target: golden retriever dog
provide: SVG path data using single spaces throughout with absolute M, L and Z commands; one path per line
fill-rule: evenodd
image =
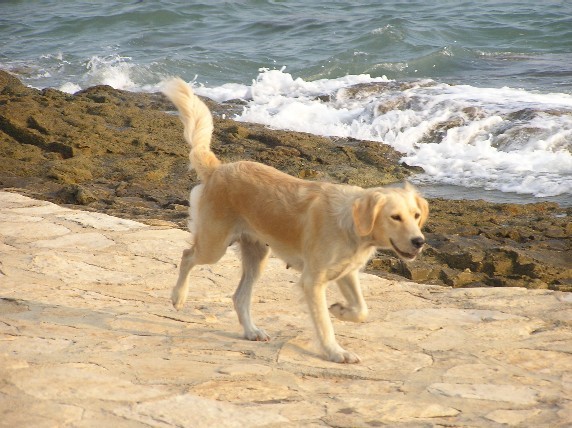
M 222 163 L 210 149 L 213 120 L 208 108 L 182 79 L 176 78 L 164 83 L 163 92 L 178 108 L 184 127 L 184 136 L 190 147 L 190 162 L 202 183 L 192 189 L 190 197 L 190 228 L 194 238 L 193 246 L 183 252 L 178 280 L 172 292 L 172 303 L 177 310 L 181 309 L 187 298 L 191 269 L 197 265 L 217 263 L 232 242 L 239 242 L 242 259 L 242 276 L 232 300 L 246 339 L 266 342 L 270 337 L 252 321 L 250 311 L 253 284 L 258 278 L 271 250 L 289 266 L 301 272 L 300 282 L 322 350 L 328 360 L 340 363 L 356 363 L 360 361 L 357 355 L 344 349 L 337 343 L 329 313 L 342 320 L 362 323 L 369 313 L 359 283 L 359 272 L 378 248 L 391 249 L 403 260 L 413 260 L 420 253 L 425 242 L 421 229 L 428 216 L 428 203 L 407 183 L 404 188 L 379 188 L 365 189 L 354 186 L 301 180 L 259 163 L 248 161 Z M 347 302 L 326 306 L 326 287 L 332 281 L 336 282 Z

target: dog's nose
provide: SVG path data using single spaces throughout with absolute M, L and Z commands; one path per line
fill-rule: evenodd
M 416 248 L 421 248 L 425 243 L 425 241 L 423 237 L 418 237 L 411 239 L 411 241 L 412 245 Z

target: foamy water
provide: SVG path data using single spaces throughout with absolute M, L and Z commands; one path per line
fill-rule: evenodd
M 307 82 L 300 78 L 294 78 L 283 70 L 263 70 L 251 85 L 224 85 L 212 88 L 197 86 L 196 92 L 221 102 L 237 98 L 246 99 L 247 103 L 242 113 L 235 118 L 240 121 L 260 123 L 278 129 L 286 129 L 327 136 L 348 137 L 383 142 L 404 153 L 403 162 L 424 168 L 425 173 L 413 179 L 420 183 L 450 184 L 533 195 L 537 197 L 566 196 L 572 194 L 572 96 L 565 94 L 541 94 L 510 88 L 478 88 L 466 85 L 453 86 L 425 80 L 406 85 L 406 89 L 384 77 L 376 78 L 363 75 Z

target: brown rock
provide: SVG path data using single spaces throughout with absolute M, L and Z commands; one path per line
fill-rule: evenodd
M 403 268 L 400 273 L 406 278 L 416 282 L 427 282 L 439 278 L 439 269 L 433 264 L 426 262 L 422 260 L 417 260 L 410 263 L 403 263 Z
M 172 114 L 173 106 L 160 94 L 131 93 L 97 85 L 72 96 L 50 88 L 40 91 L 25 86 L 8 73 L 0 71 L 0 188 L 17 188 L 32 195 L 60 203 L 84 205 L 90 209 L 136 219 L 160 219 L 186 227 L 186 210 L 189 189 L 196 183 L 196 176 L 188 170 L 188 149 L 183 139 L 181 122 Z M 491 285 L 507 284 L 527 286 L 536 280 L 558 288 L 572 277 L 571 259 L 572 208 L 562 208 L 552 203 L 523 205 L 434 199 L 430 201 L 431 214 L 426 229 L 429 246 L 416 264 L 404 265 L 389 253 L 373 261 L 369 268 L 380 275 L 391 273 L 422 281 L 461 284 L 472 285 L 464 273 L 467 269 L 485 283 Z M 288 173 L 305 179 L 341 182 L 367 187 L 382 185 L 403 180 L 420 169 L 400 164 L 402 154 L 383 144 L 352 139 L 319 137 L 311 134 L 271 130 L 259 125 L 235 122 L 220 117 L 242 109 L 243 103 L 237 100 L 223 104 L 205 100 L 215 115 L 214 151 L 225 161 L 248 159 L 268 164 Z M 350 90 L 353 97 L 365 97 L 376 91 L 402 91 L 408 84 L 382 82 L 378 85 L 358 85 Z M 478 115 L 479 111 L 467 110 L 466 115 Z M 452 269 L 452 274 L 443 276 L 440 272 Z

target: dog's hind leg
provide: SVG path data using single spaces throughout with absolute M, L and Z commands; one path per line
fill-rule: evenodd
M 343 277 L 338 279 L 337 283 L 348 304 L 336 303 L 330 307 L 330 311 L 333 315 L 342 320 L 356 322 L 364 322 L 368 315 L 368 308 L 363 296 L 359 280 L 359 271 L 355 270 Z
M 184 249 L 180 264 L 179 274 L 176 286 L 173 289 L 171 295 L 172 303 L 176 310 L 180 310 L 183 306 L 187 298 L 189 286 L 189 277 L 191 269 L 196 265 L 194 258 L 195 248 L 194 245 L 191 249 Z
M 240 240 L 242 263 L 242 276 L 239 284 L 233 296 L 234 307 L 237 313 L 240 323 L 244 329 L 244 337 L 250 340 L 261 341 L 267 341 L 271 338 L 264 331 L 256 326 L 252 321 L 250 309 L 252 297 L 252 291 L 253 285 L 259 277 L 270 252 L 270 248 L 259 242 L 254 241 L 243 235 Z
M 184 250 L 182 255 L 177 283 L 172 292 L 171 297 L 174 308 L 180 310 L 183 306 L 187 298 L 190 278 L 190 272 L 194 266 L 204 264 L 212 264 L 217 262 L 225 253 L 229 244 L 229 231 L 219 228 L 213 222 L 200 229 L 196 236 L 194 245 L 189 249 Z

